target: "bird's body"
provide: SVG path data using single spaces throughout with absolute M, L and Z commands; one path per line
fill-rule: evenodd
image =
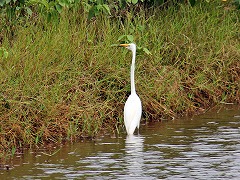
M 128 135 L 132 135 L 137 127 L 139 130 L 141 116 L 142 114 L 142 106 L 141 101 L 136 92 L 135 88 L 134 75 L 135 65 L 136 49 L 136 45 L 132 43 L 130 44 L 121 44 L 120 46 L 126 47 L 127 48 L 132 51 L 132 61 L 130 77 L 131 79 L 131 93 L 126 102 L 124 108 L 124 123 Z
M 126 129 L 126 130 L 129 135 L 133 134 L 136 128 L 136 126 L 139 130 L 141 116 L 142 112 L 142 108 L 141 101 L 137 94 L 135 93 L 134 93 L 130 95 L 127 100 L 124 107 L 124 122 Z

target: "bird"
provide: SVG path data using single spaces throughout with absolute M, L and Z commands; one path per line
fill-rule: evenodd
M 132 61 L 130 74 L 131 84 L 131 93 L 126 102 L 124 106 L 124 124 L 128 135 L 133 135 L 134 132 L 137 126 L 138 129 L 138 133 L 139 133 L 139 129 L 142 112 L 142 104 L 140 99 L 136 92 L 135 86 L 134 75 L 135 68 L 136 50 L 136 44 L 132 43 L 128 44 L 121 44 L 118 46 L 124 47 L 132 51 Z

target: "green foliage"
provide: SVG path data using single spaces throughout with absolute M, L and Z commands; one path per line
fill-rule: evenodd
M 0 58 L 6 59 L 8 56 L 8 52 L 4 47 L 0 47 Z M 0 62 L 1 62 L 1 61 L 0 60 Z
M 6 18 L 11 20 L 12 19 L 21 16 L 30 16 L 32 15 L 32 11 L 28 4 L 28 1 L 20 0 L 21 1 L 13 0 L 1 0 L 0 3 L 0 7 L 1 7 L 0 11 L 1 15 L 5 15 Z
M 32 12 L 33 13 L 30 7 L 25 3 L 28 1 L 20 0 L 21 1 L 13 0 L 1 0 L 0 3 L 0 40 L 4 33 L 8 32 L 9 34 L 13 34 L 13 30 L 15 25 L 22 23 L 22 21 L 26 20 L 28 17 L 32 16 Z
M 121 35 L 118 39 L 117 41 L 122 41 L 130 43 L 134 41 L 134 37 L 131 35 Z
M 234 3 L 238 10 L 239 9 L 240 11 L 240 0 L 234 0 Z
M 73 141 L 81 137 L 94 136 L 101 131 L 113 133 L 114 129 L 121 129 L 123 122 L 123 111 L 124 103 L 130 91 L 129 69 L 131 61 L 131 52 L 110 46 L 114 44 L 136 42 L 138 48 L 136 68 L 136 83 L 137 91 L 142 100 L 145 120 L 159 120 L 163 118 L 169 118 L 186 113 L 198 112 L 199 108 L 205 108 L 223 102 L 240 102 L 239 85 L 239 47 L 239 13 L 231 3 L 220 2 L 196 3 L 193 7 L 189 4 L 173 7 L 152 9 L 147 12 L 143 3 L 151 1 L 139 1 L 134 5 L 135 1 L 117 1 L 111 5 L 108 1 L 71 1 L 67 0 L 55 1 L 38 1 L 1 1 L 1 26 L 8 27 L 13 35 L 9 37 L 2 27 L 0 34 L 0 128 L 0 153 L 4 149 L 14 154 L 18 147 L 23 147 L 42 144 L 50 142 L 55 143 L 65 139 Z M 97 5 L 96 14 L 89 15 L 90 9 Z M 13 8 L 13 16 L 6 14 L 7 10 Z M 31 8 L 32 14 L 26 11 L 26 7 Z M 110 10 L 103 5 L 108 5 Z
M 187 1 L 179 0 L 172 0 L 168 1 L 160 0 L 162 1 L 154 0 L 119 0 L 115 1 L 111 0 L 18 0 L 0 0 L 0 19 L 7 21 L 4 25 L 8 26 L 10 21 L 13 25 L 13 21 L 22 17 L 30 17 L 39 13 L 44 15 L 49 23 L 52 19 L 57 19 L 63 11 L 65 9 L 69 9 L 78 8 L 80 5 L 88 15 L 88 19 L 91 19 L 102 14 L 109 16 L 119 16 L 119 14 L 123 15 L 126 10 L 130 11 L 131 7 L 138 6 L 147 7 L 151 6 L 160 7 L 165 6 L 169 6 L 170 4 L 175 5 L 178 3 L 184 3 Z M 201 1 L 197 0 L 188 0 L 187 2 L 192 6 L 194 6 Z M 240 4 L 240 0 L 233 0 L 233 2 L 239 10 Z M 210 2 L 206 0 L 206 2 Z
M 123 35 L 119 36 L 119 37 L 117 41 L 121 43 L 130 43 L 134 42 L 134 38 L 133 35 Z M 145 47 L 137 46 L 137 49 L 138 53 L 144 52 L 145 54 L 150 55 L 151 55 L 151 52 Z M 115 47 L 113 46 L 118 46 L 118 44 L 113 44 L 110 46 Z
M 111 15 L 110 8 L 106 1 L 96 0 L 92 0 L 90 1 L 82 2 L 84 3 L 85 11 L 88 12 L 88 19 L 90 19 L 94 17 L 99 15 L 101 13 L 108 14 L 106 15 Z
M 28 5 L 35 6 L 37 6 L 37 9 L 39 13 L 43 14 L 47 17 L 47 21 L 49 22 L 53 19 L 57 19 L 64 9 L 69 9 L 73 8 L 79 4 L 80 2 L 80 0 L 50 0 L 52 1 L 44 0 L 29 0 L 28 3 Z

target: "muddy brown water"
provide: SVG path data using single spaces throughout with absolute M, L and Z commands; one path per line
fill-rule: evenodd
M 10 169 L 6 170 L 4 167 L 0 172 L 0 179 L 64 179 L 190 179 L 240 179 L 240 107 L 227 106 L 192 118 L 185 118 L 169 121 L 142 125 L 140 131 L 140 135 L 127 136 L 122 132 L 118 138 L 100 137 L 93 141 L 88 141 L 71 144 L 67 144 L 61 147 L 53 148 L 51 152 L 44 150 L 38 150 L 37 152 L 27 151 L 22 155 L 18 155 L 9 163 Z

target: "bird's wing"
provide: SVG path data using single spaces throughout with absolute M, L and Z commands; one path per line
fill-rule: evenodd
M 130 96 L 127 101 L 124 108 L 124 120 L 125 126 L 127 130 L 128 134 L 133 134 L 135 129 L 139 126 L 140 121 L 142 112 L 141 102 L 138 96 L 137 97 L 133 96 L 133 97 Z

